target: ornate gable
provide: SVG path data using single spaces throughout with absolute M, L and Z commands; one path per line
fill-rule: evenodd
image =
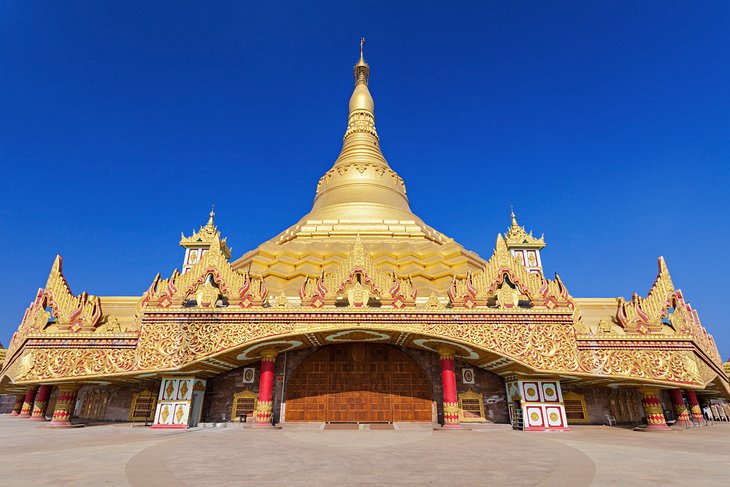
M 102 310 L 99 298 L 84 292 L 77 296 L 73 295 L 62 271 L 62 257 L 57 255 L 44 288 L 39 288 L 34 300 L 26 310 L 18 330 L 13 336 L 8 349 L 8 357 L 12 355 L 30 333 L 41 333 L 52 323 L 58 332 L 70 332 L 74 333 L 94 331 L 101 322 L 102 318 Z
M 254 306 L 263 306 L 266 302 L 268 291 L 262 277 L 252 275 L 249 270 L 242 272 L 233 269 L 228 260 L 221 240 L 216 234 L 211 242 L 210 248 L 186 274 L 180 274 L 176 269 L 170 278 L 162 280 L 158 274 L 142 298 L 138 306 L 139 310 L 151 306 L 166 308 L 172 306 L 183 306 L 185 302 L 194 299 L 197 305 L 203 307 L 214 307 L 219 298 L 223 298 L 229 306 L 248 308 Z
M 39 293 L 34 304 L 33 309 L 34 318 L 33 327 L 41 331 L 45 326 L 42 314 L 48 315 L 44 320 L 55 318 L 55 323 L 59 331 L 69 331 L 73 332 L 86 331 L 93 331 L 101 320 L 102 314 L 101 304 L 98 297 L 89 295 L 86 291 L 77 296 L 73 295 L 62 272 L 62 259 L 59 254 L 55 260 L 45 286 Z M 46 307 L 50 308 L 51 312 L 44 311 Z
M 574 307 L 573 301 L 559 277 L 554 280 L 547 280 L 539 274 L 529 272 L 522 263 L 512 256 L 502 235 L 498 235 L 494 252 L 482 271 L 467 274 L 466 278 L 453 278 L 448 294 L 452 307 L 473 308 L 477 306 L 485 306 L 493 299 L 499 308 L 516 308 L 520 300 L 528 300 L 531 306 L 546 307 L 551 309 L 560 306 Z
M 399 278 L 395 272 L 387 273 L 377 268 L 372 258 L 365 251 L 362 241 L 358 235 L 352 250 L 346 260 L 332 273 L 323 273 L 316 279 L 307 278 L 300 289 L 300 298 L 303 306 L 309 306 L 317 308 L 327 305 L 334 306 L 338 300 L 347 299 L 349 305 L 355 307 L 365 307 L 371 297 L 380 301 L 380 306 L 392 306 L 396 308 L 410 307 L 415 306 L 417 290 L 410 277 Z
M 719 366 L 722 362 L 713 338 L 701 324 L 698 314 L 684 298 L 681 291 L 675 288 L 663 257 L 658 258 L 658 274 L 646 297 L 642 298 L 634 292 L 631 301 L 626 302 L 622 296 L 617 299 L 616 321 L 628 333 L 634 333 L 645 334 L 662 332 L 662 326 L 668 322 L 676 334 L 691 336 L 698 347 L 702 350 Z

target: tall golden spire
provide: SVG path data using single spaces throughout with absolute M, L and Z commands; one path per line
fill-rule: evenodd
M 360 43 L 360 58 L 358 62 L 354 68 L 354 74 L 356 85 L 361 84 L 367 85 L 370 71 L 369 66 L 364 59 L 364 54 L 363 49 L 365 41 L 365 38 L 361 38 Z
M 360 40 L 360 57 L 354 68 L 354 76 L 355 86 L 349 102 L 348 123 L 341 152 L 334 165 L 319 182 L 313 207 L 314 211 L 338 205 L 338 215 L 346 214 L 345 204 L 359 215 L 377 217 L 381 219 L 395 219 L 395 215 L 374 215 L 375 212 L 382 214 L 384 206 L 410 213 L 410 208 L 405 192 L 405 186 L 402 179 L 391 169 L 381 152 L 379 138 L 375 127 L 374 102 L 368 87 L 370 68 L 364 58 L 363 47 L 365 40 Z M 371 208 L 371 215 L 364 214 L 368 205 L 378 205 Z
M 374 102 L 369 90 L 370 68 L 364 57 L 364 39 L 360 39 L 360 57 L 354 66 L 354 88 L 349 101 L 348 121 L 340 153 L 333 166 L 320 178 L 311 211 L 298 222 L 277 237 L 279 243 L 302 238 L 326 239 L 339 238 L 350 240 L 361 234 L 363 240 L 373 238 L 424 239 L 443 243 L 449 239 L 428 226 L 412 212 L 406 194 L 404 182 L 388 164 L 381 151 L 379 137 L 375 127 Z

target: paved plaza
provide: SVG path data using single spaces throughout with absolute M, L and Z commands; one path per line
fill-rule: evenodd
M 665 433 L 643 433 L 617 428 L 585 426 L 561 433 L 526 433 L 500 428 L 478 431 L 431 431 L 426 429 L 386 431 L 246 430 L 235 424 L 225 428 L 198 428 L 185 431 L 156 430 L 124 424 L 91 426 L 69 429 L 52 429 L 27 420 L 0 415 L 0 476 L 3 485 L 97 485 L 168 486 L 192 485 L 319 486 L 497 486 L 678 485 L 727 486 L 730 478 L 730 423 Z

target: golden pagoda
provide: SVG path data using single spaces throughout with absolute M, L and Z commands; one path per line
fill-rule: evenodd
M 492 255 L 484 258 L 429 226 L 412 212 L 404 183 L 382 154 L 369 82 L 370 73 L 361 42 L 342 150 L 332 166 L 319 180 L 311 210 L 291 227 L 234 260 L 210 213 L 208 223 L 179 243 L 185 250 L 182 272 L 175 270 L 165 279 L 158 273 L 137 297 L 111 297 L 72 293 L 58 255 L 45 286 L 37 292 L 1 360 L 0 393 L 16 395 L 14 414 L 40 420 L 51 417 L 50 426 L 69 426 L 73 417 L 101 420 L 149 421 L 154 428 L 185 428 L 199 424 L 247 420 L 253 428 L 300 422 L 417 422 L 457 429 L 469 424 L 500 422 L 528 431 L 564 430 L 577 423 L 604 423 L 607 418 L 656 430 L 668 430 L 667 421 L 689 425 L 701 421 L 700 402 L 730 397 L 730 383 L 714 341 L 671 278 L 661 256 L 657 277 L 647 294 L 630 298 L 573 298 L 559 276 L 545 277 L 540 252 L 547 243 L 518 224 L 514 210 L 506 234 L 498 234 Z

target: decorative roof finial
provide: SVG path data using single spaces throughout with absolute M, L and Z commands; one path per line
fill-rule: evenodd
M 510 205 L 511 214 L 512 226 L 513 227 L 518 227 L 518 223 L 517 222 L 515 213 L 512 205 Z
M 215 207 L 213 203 L 211 211 L 209 214 L 209 220 L 207 224 L 207 226 L 212 227 L 214 227 L 214 223 L 215 211 L 214 212 Z
M 354 71 L 355 82 L 356 86 L 362 84 L 367 85 L 369 76 L 369 65 L 365 62 L 364 57 L 364 52 L 363 47 L 365 42 L 365 38 L 363 36 L 360 41 L 360 58 L 358 62 L 355 66 Z

